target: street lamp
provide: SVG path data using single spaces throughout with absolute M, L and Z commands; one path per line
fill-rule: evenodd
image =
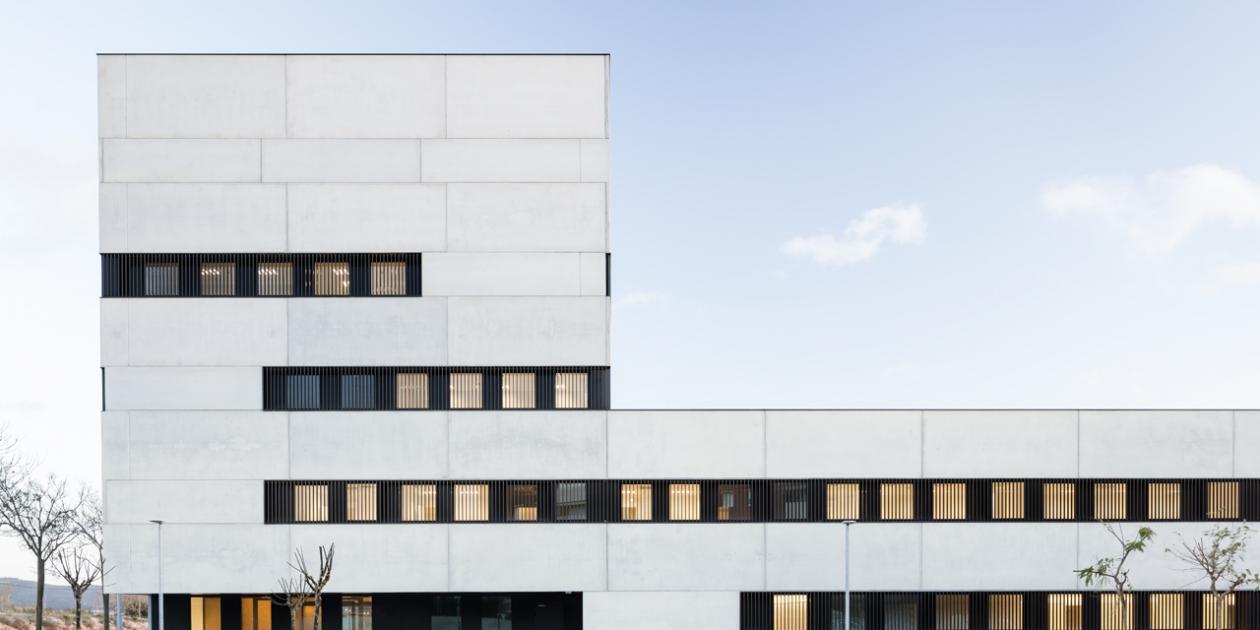
M 158 557 L 157 569 L 158 577 L 158 630 L 165 630 L 164 625 L 164 597 L 162 577 L 162 520 L 151 520 L 150 522 L 157 525 L 157 535 Z
M 851 520 L 842 521 L 845 527 L 844 532 L 844 592 L 845 619 L 844 626 L 845 630 L 851 630 L 850 620 L 851 616 L 850 587 L 850 528 L 857 521 Z

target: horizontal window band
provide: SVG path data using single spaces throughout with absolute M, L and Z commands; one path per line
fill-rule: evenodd
M 188 254 L 102 254 L 102 297 L 373 297 L 422 296 L 421 253 L 310 253 L 292 254 L 192 253 Z
M 1260 479 L 765 479 L 441 480 L 273 480 L 264 482 L 264 523 L 459 523 L 468 522 L 689 523 L 841 522 L 849 520 L 865 523 L 944 522 L 1044 522 L 1147 521 L 1186 522 L 1254 521 L 1260 518 Z
M 385 366 L 303 367 L 263 367 L 263 409 L 270 411 L 343 411 L 454 410 L 605 410 L 610 408 L 610 375 L 608 366 Z

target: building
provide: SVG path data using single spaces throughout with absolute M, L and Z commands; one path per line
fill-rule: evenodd
M 608 58 L 602 55 L 101 55 L 99 61 L 103 477 L 110 592 L 155 594 L 161 572 L 168 630 L 285 630 L 289 613 L 269 599 L 295 550 L 336 543 L 336 560 L 323 617 L 325 627 L 364 630 L 585 628 L 589 630 L 843 628 L 844 521 L 852 520 L 853 627 L 1029 630 L 1118 628 L 1118 598 L 1084 588 L 1073 572 L 1114 547 L 1096 519 L 1153 524 L 1161 542 L 1133 560 L 1132 615 L 1137 628 L 1202 628 L 1203 590 L 1163 550 L 1177 535 L 1198 536 L 1213 523 L 1260 519 L 1260 411 L 989 410 L 611 410 L 609 385 Z M 1260 599 L 1250 590 L 1232 601 L 1230 628 L 1260 628 Z

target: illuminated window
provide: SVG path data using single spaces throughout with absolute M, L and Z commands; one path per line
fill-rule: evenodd
M 314 277 L 315 281 L 314 294 L 318 296 L 345 296 L 350 294 L 350 275 L 349 264 L 345 262 L 315 262 L 314 267 Z
M 966 486 L 962 483 L 933 483 L 933 489 L 932 506 L 933 520 L 961 520 L 966 518 Z
M 652 517 L 652 490 L 650 484 L 621 484 L 621 509 L 623 521 L 650 521 Z
M 1181 593 L 1155 593 L 1150 595 L 1150 624 L 1151 630 L 1184 630 L 1184 599 Z
M 246 596 L 241 598 L 241 608 L 242 630 L 272 630 L 271 609 L 271 597 Z
M 776 520 L 805 520 L 808 516 L 808 491 L 805 482 L 773 482 L 773 515 Z
M 913 485 L 908 483 L 883 483 L 880 487 L 880 520 L 909 520 L 914 517 L 913 500 Z
M 294 508 L 295 522 L 328 522 L 328 485 L 299 484 L 294 487 Z
M 179 266 L 174 263 L 153 263 L 144 265 L 144 296 L 177 296 L 179 292 Z
M 856 483 L 832 483 L 827 485 L 827 520 L 858 520 L 860 511 L 860 486 Z
M 377 489 L 375 483 L 347 483 L 346 488 L 346 508 L 347 520 L 354 521 L 371 522 L 377 520 Z
M 257 269 L 257 291 L 259 296 L 293 296 L 293 264 L 288 262 L 259 262 Z
M 314 603 L 310 602 L 305 604 L 300 614 L 300 626 L 299 630 L 314 630 L 315 608 Z M 326 628 L 324 611 L 326 611 L 327 607 L 321 607 L 321 629 Z
M 371 267 L 371 295 L 379 296 L 406 295 L 406 264 L 402 262 L 372 262 Z
M 718 499 L 717 520 L 722 521 L 746 521 L 751 520 L 752 512 L 752 489 L 750 484 L 742 483 L 733 484 L 718 484 Z
M 190 630 L 221 630 L 221 599 L 216 597 L 191 596 L 190 601 Z
M 235 263 L 202 263 L 200 270 L 201 296 L 235 296 Z
M 1044 519 L 1049 520 L 1073 520 L 1075 516 L 1075 484 L 1055 482 L 1043 484 L 1044 502 Z
M 1094 488 L 1094 519 L 1101 520 L 1122 520 L 1126 518 L 1126 486 L 1122 483 L 1095 483 Z
M 968 596 L 964 594 L 953 594 L 949 595 L 936 595 L 936 630 L 969 630 L 969 611 Z
M 343 375 L 341 379 L 341 409 L 371 409 L 375 407 L 375 379 L 373 375 Z
M 536 521 L 538 517 L 538 490 L 535 484 L 515 484 L 508 487 L 507 492 L 509 519 L 513 521 Z
M 1049 621 L 1048 630 L 1082 630 L 1083 626 L 1082 601 L 1082 595 L 1074 593 L 1053 593 L 1048 595 L 1048 611 Z
M 457 373 L 450 373 L 450 382 L 449 386 L 450 394 L 450 409 L 479 409 L 483 407 L 482 388 L 482 375 L 478 373 Z
M 587 519 L 587 507 L 586 484 L 581 482 L 566 482 L 556 484 L 556 519 L 562 521 L 583 521 Z
M 396 381 L 396 404 L 398 409 L 427 409 L 429 405 L 428 382 L 427 374 L 421 373 L 398 373 Z
M 1234 630 L 1236 626 L 1236 617 L 1235 594 L 1219 593 L 1215 600 L 1210 593 L 1202 594 L 1203 628 L 1212 628 L 1222 630 Z
M 342 595 L 342 630 L 372 630 L 372 597 L 368 595 Z
M 989 630 L 1023 630 L 1023 599 L 1021 594 L 994 594 L 989 596 Z
M 286 408 L 294 410 L 311 409 L 320 409 L 320 380 L 318 375 L 286 375 Z
M 435 522 L 437 517 L 436 500 L 436 486 L 431 484 L 403 484 L 402 489 L 402 502 L 401 519 L 406 522 Z
M 1130 630 L 1134 628 L 1133 621 L 1134 614 L 1133 609 L 1133 596 L 1130 592 L 1124 595 L 1125 608 L 1122 610 L 1120 598 L 1114 593 L 1102 593 L 1100 605 L 1101 630 Z
M 535 373 L 504 373 L 502 377 L 501 390 L 502 409 L 530 409 L 536 407 L 535 388 Z
M 999 520 L 1012 520 L 1024 518 L 1024 482 L 993 482 L 992 487 L 992 518 Z
M 1208 519 L 1239 519 L 1239 482 L 1209 482 L 1208 487 Z
M 808 630 L 808 596 L 803 594 L 789 594 L 783 595 L 775 594 L 773 598 L 773 630 Z
M 700 519 L 700 485 L 696 483 L 670 483 L 669 488 L 669 521 L 696 521 Z
M 588 374 L 577 372 L 560 372 L 555 375 L 555 409 L 583 409 L 588 408 Z
M 1154 520 L 1175 520 L 1180 518 L 1181 492 L 1181 484 L 1173 482 L 1160 482 L 1148 484 L 1148 518 Z
M 485 484 L 456 484 L 453 489 L 454 493 L 454 505 L 455 521 L 485 521 L 489 519 L 489 486 Z

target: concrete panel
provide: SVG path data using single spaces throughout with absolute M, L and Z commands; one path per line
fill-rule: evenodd
M 1074 590 L 1076 585 L 1075 569 L 1085 565 L 1076 563 L 1077 523 L 928 523 L 923 526 L 923 590 Z
M 1182 540 L 1191 541 L 1205 536 L 1213 523 L 1170 522 L 1142 523 L 1123 523 L 1121 531 L 1126 539 L 1134 538 L 1141 527 L 1152 527 L 1157 537 L 1145 552 L 1133 554 L 1126 565 L 1134 579 L 1134 588 L 1144 590 L 1207 590 L 1207 582 L 1196 580 L 1197 572 L 1187 571 L 1186 566 L 1163 549 L 1178 546 Z M 1082 567 L 1094 563 L 1100 558 L 1117 556 L 1121 545 L 1099 524 L 1081 523 L 1079 551 L 1075 566 Z
M 260 145 L 259 140 L 171 139 L 104 139 L 102 143 L 102 182 L 260 182 Z
M 575 253 L 435 253 L 424 256 L 423 283 L 425 295 L 440 296 L 508 296 L 579 295 L 582 274 L 580 255 Z
M 291 539 L 294 549 L 301 548 L 308 558 L 317 557 L 318 546 L 336 544 L 334 571 L 329 587 L 331 592 L 439 592 L 448 590 L 448 527 L 444 525 L 399 524 L 395 525 L 312 525 L 292 527 Z
M 126 479 L 130 477 L 129 420 L 129 412 L 107 412 L 101 412 L 101 434 L 102 478 L 106 480 L 115 479 Z
M 477 56 L 448 56 L 447 61 L 447 91 L 449 135 L 456 138 L 606 138 L 606 56 L 500 56 L 482 55 Z
M 890 591 L 910 591 L 922 589 L 921 562 L 921 538 L 924 525 L 919 523 L 883 523 L 869 526 L 854 525 L 851 534 L 851 585 L 853 590 Z
M 641 630 L 648 628 L 655 630 L 731 630 L 740 627 L 739 593 L 735 591 L 720 592 L 588 592 L 583 594 L 583 628 L 587 630 Z
M 444 81 L 445 59 L 441 56 L 364 55 L 344 56 L 303 55 L 287 57 L 288 130 L 290 137 L 309 138 L 402 138 L 441 137 L 445 135 L 445 94 Z
M 453 140 L 434 139 L 422 141 L 422 181 L 430 182 L 581 182 L 580 144 L 578 140 L 523 140 L 509 139 Z
M 609 415 L 609 475 L 614 478 L 719 478 L 764 477 L 766 473 L 763 444 L 765 415 L 760 411 L 611 411 Z
M 127 188 L 127 217 L 126 252 L 181 253 L 234 252 L 248 253 L 284 252 L 286 241 L 285 191 L 282 185 L 260 184 L 129 184 Z
M 764 591 L 765 533 L 763 524 L 725 524 L 608 524 L 608 590 L 616 591 L 629 590 Z
M 280 412 L 233 412 L 188 411 L 184 412 L 131 412 L 130 417 L 130 469 L 132 479 L 236 479 L 251 480 L 284 479 L 288 471 L 288 414 Z
M 162 526 L 163 580 L 167 593 L 267 593 L 276 589 L 276 579 L 289 573 L 286 563 L 289 559 L 289 528 L 269 525 L 229 525 L 167 524 Z M 122 544 L 130 552 L 115 577 L 117 592 L 138 593 L 155 593 L 157 589 L 157 543 L 156 526 L 151 524 L 111 525 L 106 528 L 106 539 L 125 536 L 130 539 Z
M 1260 477 L 1260 449 L 1256 448 L 1260 441 L 1260 411 L 1235 411 L 1234 416 L 1234 465 L 1233 476 L 1248 478 Z
M 119 593 L 136 593 L 149 592 L 156 587 L 156 578 L 153 567 L 142 567 L 132 561 L 133 538 L 138 535 L 131 530 L 142 527 L 134 525 L 114 525 L 106 522 L 103 527 L 103 538 L 104 552 L 113 568 L 109 579 L 105 581 L 105 591 L 110 594 Z M 139 544 L 157 545 L 155 533 L 150 540 L 140 540 Z
M 607 295 L 607 256 L 603 253 L 581 253 L 580 258 L 580 295 L 603 296 Z
M 253 55 L 133 55 L 127 57 L 126 79 L 127 95 L 126 107 L 128 136 L 134 138 L 239 138 L 284 137 L 285 130 L 284 58 L 279 56 Z
M 1077 415 L 1075 411 L 1037 411 L 1004 410 L 1000 411 L 925 411 L 923 433 L 923 476 L 930 477 L 990 478 L 995 477 L 1074 477 L 1077 473 Z
M 129 319 L 128 312 L 129 300 L 123 299 L 101 299 L 100 303 L 100 322 L 101 366 L 129 365 L 129 340 L 128 335 Z
M 109 410 L 260 410 L 262 406 L 262 381 L 260 367 L 105 367 L 105 408 Z
M 99 211 L 99 246 L 101 252 L 127 252 L 127 209 L 126 184 L 111 184 L 101 183 L 99 187 L 98 203 Z
M 367 183 L 420 182 L 420 149 L 418 141 L 398 139 L 290 139 L 286 140 L 264 140 L 262 144 L 262 180 L 270 182 L 354 182 Z
M 582 140 L 580 145 L 581 159 L 581 182 L 610 182 L 610 169 L 609 142 L 605 140 Z
M 446 221 L 445 190 L 442 185 L 418 184 L 292 184 L 288 191 L 288 244 L 290 251 L 303 252 L 427 252 L 444 250 L 446 241 Z
M 102 138 L 122 137 L 126 135 L 126 57 L 118 55 L 100 55 L 98 59 L 98 136 Z
M 606 524 L 456 524 L 450 526 L 450 587 L 452 591 L 475 592 L 510 591 L 589 591 L 607 589 Z
M 593 297 L 448 297 L 449 360 L 452 365 L 569 365 L 596 366 L 608 364 L 607 343 L 608 320 L 606 299 Z
M 175 523 L 263 523 L 263 482 L 255 480 L 182 480 L 178 481 L 158 480 L 116 480 L 105 482 L 105 505 L 109 523 L 147 523 L 154 519 Z
M 921 414 L 917 411 L 767 411 L 766 460 L 767 476 L 774 478 L 812 477 L 909 478 L 921 476 Z
M 606 450 L 606 429 L 607 411 L 519 411 L 453 412 L 450 424 L 450 477 L 458 479 L 576 479 L 604 477 L 607 471 Z
M 131 365 L 146 366 L 177 365 L 182 366 L 242 366 L 283 365 L 286 359 L 286 304 L 284 300 L 245 300 L 230 298 L 186 298 L 152 299 L 126 299 L 129 317 L 129 357 Z
M 450 184 L 448 188 L 448 249 L 452 251 L 575 251 L 598 252 L 607 251 L 607 220 L 605 186 L 598 184 Z
M 309 299 L 289 301 L 289 364 L 296 365 L 396 365 L 410 366 L 441 365 L 447 363 L 446 298 L 401 297 L 364 299 Z
M 1084 477 L 1227 477 L 1233 474 L 1233 417 L 1230 411 L 1081 411 L 1080 433 L 1080 474 Z
M 318 412 L 289 414 L 289 432 L 290 464 L 285 476 L 298 479 L 428 479 L 445 477 L 447 472 L 447 412 Z
M 766 572 L 767 590 L 842 590 L 844 561 L 843 549 L 844 531 L 841 523 L 768 523 L 766 527 L 767 553 Z M 899 523 L 859 524 L 851 530 L 851 549 L 853 553 L 851 568 L 852 585 L 855 590 L 915 590 L 919 588 L 920 572 L 920 525 L 916 523 Z

